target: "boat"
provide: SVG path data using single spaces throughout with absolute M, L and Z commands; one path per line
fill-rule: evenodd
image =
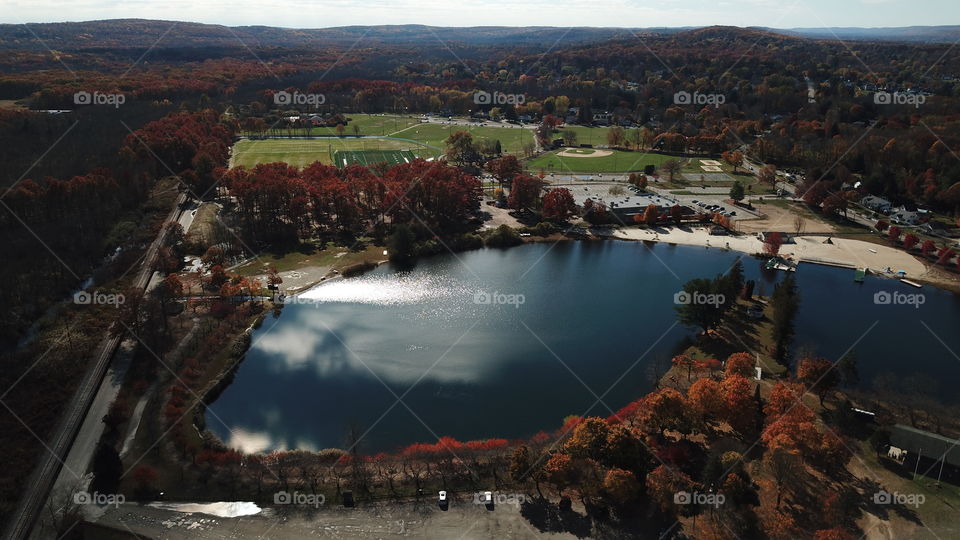
M 858 268 L 855 270 L 855 274 L 854 281 L 858 283 L 863 283 L 865 279 L 866 272 L 866 268 Z
M 774 257 L 769 259 L 765 266 L 766 269 L 771 270 L 780 270 L 788 272 L 792 272 L 796 271 L 796 265 L 792 262 L 782 258 L 778 257 Z

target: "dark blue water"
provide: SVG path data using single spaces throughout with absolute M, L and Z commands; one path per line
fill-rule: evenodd
M 542 429 L 557 429 L 566 415 L 608 415 L 648 391 L 655 376 L 696 332 L 675 324 L 673 296 L 687 280 L 726 272 L 740 254 L 702 248 L 621 242 L 530 244 L 508 250 L 483 250 L 422 260 L 411 272 L 382 267 L 363 277 L 329 283 L 307 293 L 312 305 L 287 305 L 278 319 L 268 318 L 253 337 L 253 345 L 232 383 L 207 411 L 207 426 L 230 445 L 252 451 L 285 448 L 317 449 L 344 446 L 351 427 L 362 435 L 361 450 L 373 452 L 448 435 L 461 440 L 526 437 Z M 950 352 L 960 350 L 960 302 L 955 295 L 930 288 L 916 289 L 891 280 L 870 277 L 864 285 L 853 284 L 853 271 L 804 265 L 797 274 L 801 295 L 796 346 L 835 358 L 853 347 L 866 385 L 879 373 L 926 373 L 941 381 L 960 379 L 960 360 Z M 925 294 L 925 303 L 919 307 L 874 304 L 874 294 L 880 291 Z M 758 279 L 767 295 L 780 275 L 761 273 L 759 260 L 744 258 L 748 278 Z

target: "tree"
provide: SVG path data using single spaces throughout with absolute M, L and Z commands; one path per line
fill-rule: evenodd
M 710 378 L 702 378 L 693 382 L 687 392 L 688 397 L 688 401 L 692 410 L 699 418 L 703 422 L 709 423 L 712 418 L 724 418 L 724 398 L 720 383 Z
M 635 475 L 631 472 L 627 470 L 616 468 L 611 468 L 604 477 L 603 485 L 603 489 L 607 496 L 615 506 L 625 506 L 635 501 L 639 496 L 641 491 L 641 487 Z
M 826 186 L 823 182 L 819 181 L 813 184 L 803 192 L 802 199 L 808 205 L 815 208 L 820 206 L 829 194 Z
M 602 463 L 611 467 L 617 467 L 632 470 L 640 474 L 645 473 L 649 456 L 642 442 L 626 427 L 622 425 L 614 425 L 610 427 L 602 454 L 603 458 Z
M 854 535 L 841 525 L 830 529 L 823 529 L 815 531 L 814 536 L 814 540 L 856 540 L 857 536 Z
M 755 428 L 756 424 L 755 405 L 752 389 L 748 379 L 738 374 L 734 374 L 723 379 L 720 384 L 723 395 L 725 420 L 738 432 L 745 435 Z
M 512 480 L 519 482 L 523 482 L 529 477 L 531 470 L 530 452 L 526 445 L 521 445 L 515 449 L 512 455 L 510 465 L 510 472 Z
M 793 445 L 792 441 L 781 435 L 768 443 L 763 459 L 764 464 L 774 478 L 777 492 L 776 509 L 779 509 L 785 488 L 795 485 L 799 480 L 800 476 L 799 471 L 803 468 L 799 450 Z
M 696 484 L 689 476 L 680 471 L 673 470 L 661 464 L 648 474 L 645 479 L 647 493 L 652 502 L 656 503 L 662 511 L 666 512 L 675 507 L 675 497 L 678 492 L 684 491 L 691 492 Z
M 607 141 L 609 146 L 614 147 L 622 147 L 626 142 L 626 136 L 623 128 L 618 126 L 614 126 L 607 131 Z
M 388 252 L 391 260 L 398 261 L 406 261 L 411 259 L 415 253 L 415 235 L 406 224 L 400 224 L 395 227 L 393 232 L 387 241 Z
M 770 232 L 765 235 L 763 245 L 765 253 L 772 256 L 777 256 L 783 243 L 783 238 L 781 233 L 777 232 Z
M 734 173 L 737 173 L 737 168 L 743 165 L 744 161 L 744 157 L 743 153 L 739 151 L 735 151 L 731 152 L 728 151 L 721 154 L 721 158 L 723 160 L 734 168 Z
M 474 144 L 472 134 L 463 130 L 452 133 L 445 141 L 445 156 L 448 162 L 460 167 L 467 167 L 472 165 L 478 161 L 479 155 Z
M 755 373 L 755 359 L 748 353 L 741 352 L 731 354 L 728 358 L 725 365 L 725 376 L 729 377 L 733 375 L 739 375 L 748 378 L 753 377 Z
M 656 204 L 649 204 L 645 209 L 643 216 L 643 222 L 648 225 L 652 226 L 657 224 L 659 220 L 659 210 Z
M 499 158 L 488 161 L 485 166 L 487 170 L 498 182 L 501 188 L 506 184 L 509 186 L 514 178 L 522 172 L 523 168 L 516 156 L 508 154 Z
M 898 226 L 890 226 L 887 232 L 888 239 L 892 242 L 898 242 L 901 234 L 901 230 Z
M 690 433 L 692 429 L 690 410 L 684 395 L 673 388 L 662 388 L 644 397 L 644 403 L 647 423 L 661 433 L 669 430 L 684 433 Z
M 757 176 L 758 181 L 772 185 L 775 185 L 776 181 L 776 167 L 773 165 L 766 165 L 758 171 Z
M 681 355 L 674 356 L 671 361 L 674 366 L 682 369 L 686 368 L 688 381 L 690 380 L 694 363 L 692 359 L 688 356 L 684 354 L 679 354 Z
M 912 250 L 920 241 L 919 237 L 912 233 L 908 233 L 903 240 L 903 245 L 906 250 Z
M 771 299 L 773 307 L 773 320 L 772 336 L 774 343 L 774 357 L 782 363 L 786 362 L 788 348 L 794 334 L 794 320 L 799 307 L 799 295 L 796 285 L 796 280 L 792 273 L 788 273 L 782 282 L 775 286 Z
M 592 417 L 584 420 L 576 426 L 572 435 L 564 446 L 564 451 L 574 458 L 601 460 L 609 432 L 609 425 L 601 418 Z
M 805 384 L 810 391 L 814 392 L 818 395 L 821 407 L 823 406 L 825 395 L 830 391 L 836 387 L 839 382 L 839 373 L 834 369 L 834 364 L 823 358 L 805 358 L 800 360 L 797 371 L 797 377 Z
M 936 247 L 935 243 L 931 240 L 927 240 L 923 242 L 921 249 L 922 256 L 929 257 L 930 254 L 936 251 Z
M 675 298 L 678 303 L 675 308 L 679 322 L 687 326 L 698 327 L 705 333 L 719 325 L 722 319 L 723 313 L 722 307 L 718 304 L 700 300 L 717 293 L 716 281 L 703 278 L 698 278 L 687 282 L 683 285 L 682 290 Z
M 571 192 L 565 188 L 554 188 L 549 191 L 543 196 L 542 205 L 542 215 L 544 219 L 556 222 L 565 222 L 577 213 L 577 207 Z
M 511 208 L 518 209 L 527 209 L 538 205 L 540 198 L 540 194 L 542 187 L 542 182 L 539 178 L 528 175 L 519 175 L 514 178 L 508 199 L 508 203 Z
M 662 163 L 661 168 L 664 171 L 668 173 L 669 181 L 674 181 L 674 175 L 680 171 L 682 167 L 680 161 L 676 159 L 668 159 Z
M 729 197 L 734 201 L 739 202 L 743 200 L 745 196 L 745 191 L 743 185 L 739 181 L 735 181 L 730 189 L 729 193 Z
M 855 351 L 851 350 L 839 359 L 837 367 L 843 385 L 848 388 L 852 388 L 858 385 L 860 380 L 857 357 Z
M 563 453 L 554 453 L 547 461 L 544 467 L 544 471 L 547 481 L 557 487 L 558 494 L 562 494 L 563 490 L 574 482 L 575 476 L 571 456 Z

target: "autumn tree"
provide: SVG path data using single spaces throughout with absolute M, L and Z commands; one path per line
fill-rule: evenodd
M 690 492 L 695 489 L 696 483 L 687 475 L 681 471 L 671 469 L 665 465 L 661 464 L 648 474 L 645 479 L 645 483 L 647 494 L 652 502 L 658 505 L 662 512 L 668 512 L 675 507 L 675 497 L 678 492 L 685 491 Z
M 599 460 L 603 459 L 603 454 L 609 432 L 609 425 L 601 418 L 592 417 L 584 420 L 576 426 L 572 435 L 564 445 L 564 451 L 574 458 Z
M 751 354 L 743 352 L 731 354 L 727 359 L 725 365 L 725 376 L 739 375 L 749 379 L 755 375 L 755 367 L 756 363 L 755 359 Z
M 497 180 L 501 188 L 506 184 L 510 186 L 514 178 L 522 172 L 523 168 L 516 156 L 508 154 L 499 158 L 488 161 L 485 166 L 486 170 Z
M 759 182 L 774 185 L 776 184 L 776 166 L 769 164 L 764 166 L 759 170 L 757 174 L 757 178 Z
M 641 492 L 641 486 L 636 477 L 633 473 L 627 470 L 617 468 L 613 468 L 606 472 L 603 482 L 603 489 L 605 493 L 614 505 L 620 507 L 625 506 L 635 501 L 639 496 Z
M 672 365 L 682 369 L 686 369 L 687 375 L 688 380 L 690 380 L 692 374 L 692 370 L 694 365 L 694 361 L 688 356 L 684 354 L 679 354 L 681 355 L 674 356 L 671 361 Z
M 565 222 L 577 214 L 577 207 L 573 197 L 569 190 L 565 188 L 553 188 L 543 196 L 542 205 L 542 215 L 544 219 L 556 222 Z
M 720 383 L 710 378 L 701 378 L 693 382 L 687 391 L 688 401 L 691 409 L 701 422 L 708 424 L 714 419 L 723 418 L 725 417 L 724 409 L 725 405 L 723 392 Z
M 542 181 L 538 178 L 528 175 L 519 175 L 514 178 L 508 199 L 508 203 L 511 208 L 518 209 L 526 209 L 538 206 L 542 185 Z
M 661 164 L 661 169 L 667 173 L 670 182 L 672 182 L 676 173 L 680 171 L 682 167 L 680 161 L 676 159 L 668 159 Z
M 738 374 L 734 374 L 724 378 L 720 384 L 723 397 L 724 409 L 724 419 L 736 430 L 742 434 L 750 433 L 756 426 L 756 412 L 753 391 L 748 379 Z
M 784 242 L 782 234 L 778 232 L 771 232 L 764 235 L 763 247 L 766 254 L 773 256 L 777 256 L 781 247 Z
M 458 167 L 466 167 L 473 166 L 479 159 L 479 153 L 476 148 L 474 143 L 472 134 L 466 131 L 460 130 L 451 134 L 444 142 L 446 148 L 445 155 L 447 162 L 453 164 Z
M 903 239 L 903 245 L 906 250 L 912 250 L 920 241 L 919 237 L 912 233 L 908 233 Z
M 821 407 L 823 406 L 825 396 L 839 384 L 839 372 L 834 369 L 834 364 L 825 358 L 804 358 L 799 361 L 797 372 L 797 378 L 805 384 L 810 391 L 814 392 L 818 395 Z
M 721 154 L 721 159 L 734 168 L 734 173 L 737 173 L 737 168 L 743 165 L 744 161 L 744 156 L 742 152 L 738 151 L 726 151 Z
M 554 485 L 557 489 L 559 495 L 575 481 L 575 472 L 570 454 L 556 453 L 549 458 L 544 466 L 544 471 L 547 481 Z

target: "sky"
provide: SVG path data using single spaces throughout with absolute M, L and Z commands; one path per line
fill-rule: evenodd
M 102 0 L 0 0 L 0 23 L 52 22 L 131 18 L 174 20 L 235 26 L 258 25 L 304 28 L 381 24 L 425 24 L 437 26 L 538 26 L 665 27 L 722 25 L 784 28 L 853 26 L 858 27 L 885 27 L 960 24 L 960 3 L 956 0 L 578 0 L 538 0 L 515 2 L 500 0 L 154 0 L 114 1 Z

